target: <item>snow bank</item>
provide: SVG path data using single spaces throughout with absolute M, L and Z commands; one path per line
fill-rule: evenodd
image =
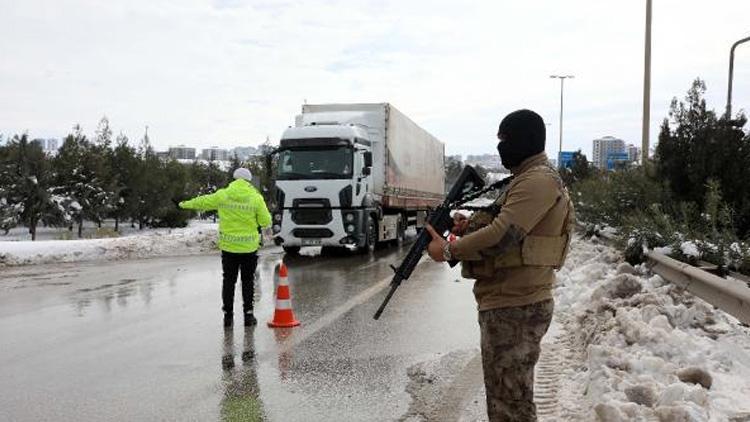
M 70 240 L 26 241 L 0 241 L 0 266 L 20 265 L 103 260 L 116 260 L 136 258 L 147 258 L 159 256 L 175 256 L 204 253 L 216 250 L 217 224 L 195 224 L 186 228 L 153 230 L 140 235 L 134 235 L 118 238 Z
M 571 348 L 579 354 L 580 363 L 564 387 L 568 394 L 579 394 L 581 420 L 619 421 L 635 420 L 686 421 L 727 421 L 750 416 L 750 331 L 731 317 L 656 276 L 642 266 L 634 267 L 622 262 L 619 253 L 604 245 L 588 242 L 576 237 L 568 263 L 558 274 L 558 285 L 556 289 L 557 311 L 564 316 L 565 331 L 572 337 Z M 682 247 L 692 253 L 687 244 Z

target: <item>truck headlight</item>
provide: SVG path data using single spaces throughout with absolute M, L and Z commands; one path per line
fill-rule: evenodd
M 348 213 L 346 215 L 345 213 L 345 218 L 346 222 L 353 222 L 355 218 L 354 214 Z
M 282 214 L 275 214 L 274 217 L 274 221 L 278 223 L 279 222 L 281 222 L 282 218 Z
M 346 230 L 349 234 L 350 233 L 354 232 L 355 228 L 354 225 L 350 224 L 346 226 Z

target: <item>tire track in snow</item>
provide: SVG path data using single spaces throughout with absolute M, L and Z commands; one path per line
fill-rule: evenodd
M 558 415 L 558 394 L 560 386 L 560 380 L 563 361 L 562 350 L 562 346 L 556 342 L 552 343 L 542 344 L 542 351 L 535 372 L 534 400 L 537 408 L 537 415 L 540 420 L 559 420 Z

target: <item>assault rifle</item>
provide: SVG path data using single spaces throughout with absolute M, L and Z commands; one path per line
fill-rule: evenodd
M 513 178 L 509 177 L 485 187 L 484 181 L 474 168 L 466 165 L 445 199 L 429 216 L 427 223 L 431 225 L 437 233 L 443 234 L 453 227 L 453 220 L 449 212 L 464 204 L 477 198 L 483 194 L 492 190 L 502 189 Z M 421 258 L 423 253 L 432 239 L 427 230 L 423 229 L 419 233 L 416 240 L 412 245 L 408 253 L 398 268 L 391 266 L 395 273 L 391 282 L 391 288 L 384 300 L 374 315 L 374 320 L 379 318 L 396 290 L 404 280 L 408 279 Z M 451 267 L 455 266 L 459 261 L 449 261 Z

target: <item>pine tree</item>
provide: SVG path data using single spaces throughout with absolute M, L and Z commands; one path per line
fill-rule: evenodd
M 585 154 L 584 154 L 579 150 L 573 153 L 571 166 L 569 168 L 565 168 L 560 171 L 561 176 L 567 185 L 571 186 L 594 175 L 595 173 L 595 168 L 591 165 L 589 163 Z
M 180 209 L 177 205 L 180 201 L 190 198 L 189 191 L 191 183 L 190 167 L 184 165 L 173 159 L 165 163 L 162 168 L 163 178 L 164 183 L 152 223 L 153 226 L 168 227 L 182 227 L 186 226 L 191 215 L 190 211 Z
M 700 209 L 706 206 L 707 193 L 710 179 L 716 180 L 727 201 L 735 214 L 739 232 L 743 236 L 750 234 L 750 187 L 746 181 L 750 178 L 750 137 L 741 130 L 747 119 L 741 114 L 736 122 L 718 118 L 716 112 L 708 109 L 704 97 L 707 88 L 702 80 L 695 80 L 683 101 L 673 100 L 670 109 L 669 120 L 665 119 L 662 125 L 656 150 L 656 165 L 657 173 L 666 183 L 677 201 L 698 204 Z
M 243 162 L 238 158 L 237 153 L 233 154 L 231 159 L 229 168 L 227 170 L 227 177 L 230 181 L 231 180 L 233 176 L 233 172 L 237 169 L 242 167 L 246 165 L 247 164 Z
M 138 154 L 139 160 L 136 173 L 133 179 L 133 198 L 135 202 L 131 216 L 132 220 L 137 221 L 140 229 L 150 225 L 158 219 L 159 210 L 163 205 L 165 201 L 169 201 L 170 197 L 165 197 L 164 188 L 166 184 L 165 175 L 162 164 L 151 145 L 147 127 L 138 149 Z
M 2 203 L 3 229 L 7 231 L 9 227 L 20 223 L 28 227 L 32 240 L 36 240 L 37 227 L 40 222 L 46 225 L 59 225 L 65 220 L 65 211 L 61 203 L 63 198 L 53 195 L 51 186 L 52 174 L 49 161 L 40 146 L 29 142 L 27 134 L 14 136 L 7 146 L 3 146 L 0 155 L 0 178 L 2 182 L 0 205 Z
M 15 169 L 14 161 L 11 159 L 12 155 L 12 151 L 11 146 L 3 146 L 0 146 L 0 230 L 3 230 L 6 235 L 9 231 L 20 223 L 21 216 L 22 204 L 15 202 L 13 196 L 18 178 Z
M 111 147 L 113 134 L 107 117 L 103 116 L 100 121 L 96 130 L 95 145 L 99 146 L 105 149 L 109 149 Z
M 55 166 L 57 177 L 57 186 L 56 193 L 65 197 L 70 198 L 69 209 L 78 228 L 78 238 L 82 237 L 83 222 L 90 219 L 100 225 L 102 220 L 111 208 L 112 194 L 108 186 L 108 165 L 106 156 L 108 150 L 103 147 L 92 144 L 85 136 L 80 126 L 76 124 L 72 133 L 66 137 L 55 159 Z
M 134 148 L 129 145 L 127 136 L 121 133 L 117 138 L 116 145 L 110 156 L 110 167 L 112 176 L 113 194 L 112 209 L 110 214 L 115 220 L 115 231 L 119 231 L 119 225 L 120 221 L 125 219 L 132 214 L 135 206 L 133 194 L 136 181 L 135 175 L 139 166 L 139 159 Z

